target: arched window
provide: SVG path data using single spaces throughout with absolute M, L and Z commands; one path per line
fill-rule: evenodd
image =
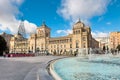
M 72 42 L 72 39 L 70 37 L 70 42 Z
M 33 51 L 33 47 L 32 45 L 32 49 Z
M 48 37 L 48 33 L 46 33 L 46 37 Z
M 61 47 L 62 49 L 62 44 Z
M 70 48 L 72 48 L 72 44 L 70 44 Z
M 56 45 L 54 45 L 54 48 L 56 48 Z
M 64 49 L 66 46 L 67 45 L 64 45 Z
M 83 37 L 83 41 L 86 41 L 86 39 L 87 38 Z
M 80 34 L 80 30 L 78 30 L 79 35 Z
M 41 44 L 41 48 L 43 51 L 43 44 Z
M 75 34 L 75 31 L 72 32 Z
M 84 42 L 83 47 L 84 48 L 86 48 L 86 44 Z
M 77 39 L 76 44 L 76 48 L 79 48 L 79 41 Z
M 77 34 L 78 34 L 77 30 L 76 33 Z

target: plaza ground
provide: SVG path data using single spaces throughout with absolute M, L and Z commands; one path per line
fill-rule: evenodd
M 46 67 L 48 66 L 48 62 L 55 59 L 62 58 L 65 56 L 40 56 L 38 57 L 26 57 L 10 58 L 6 58 L 0 57 L 0 80 L 53 80 L 51 76 L 48 73 Z

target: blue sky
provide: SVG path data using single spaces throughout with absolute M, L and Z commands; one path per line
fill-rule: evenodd
M 25 25 L 26 31 L 27 33 L 31 33 L 35 32 L 36 27 L 39 27 L 42 23 L 44 20 L 48 26 L 49 27 L 51 28 L 51 35 L 54 36 L 62 36 L 71 33 L 71 30 L 74 23 L 80 18 L 85 24 L 90 26 L 92 30 L 92 33 L 94 37 L 98 36 L 103 37 L 101 36 L 106 36 L 109 32 L 116 31 L 120 31 L 120 0 L 87 0 L 89 1 L 83 0 L 4 0 L 0 1 L 0 33 L 4 31 L 8 33 L 12 33 L 13 34 L 17 33 L 18 26 L 20 22 L 21 17 L 23 17 L 25 21 Z

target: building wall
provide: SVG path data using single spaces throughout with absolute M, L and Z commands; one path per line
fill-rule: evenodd
M 116 49 L 117 46 L 120 45 L 120 32 L 111 32 L 110 35 L 110 45 L 111 49 Z
M 91 31 L 90 27 L 86 26 L 85 25 L 85 24 L 80 21 L 78 21 L 78 22 L 74 24 L 73 29 L 72 28 L 73 33 L 66 36 L 60 37 L 54 37 L 56 38 L 50 37 L 50 32 L 51 32 L 49 27 L 45 24 L 44 23 L 39 27 L 37 29 L 35 34 L 31 34 L 29 39 L 27 41 L 28 44 L 25 48 L 25 46 L 21 44 L 20 46 L 22 47 L 20 49 L 24 48 L 25 49 L 27 47 L 27 50 L 34 53 L 46 52 L 46 51 L 50 53 L 51 54 L 58 54 L 56 55 L 63 54 L 75 54 L 75 52 L 80 52 L 81 49 L 86 49 L 88 50 L 90 48 L 94 48 L 98 47 L 98 42 L 94 39 L 93 39 L 91 35 Z M 11 47 L 14 46 L 15 46 L 15 41 L 17 44 L 21 42 L 18 42 L 16 39 L 12 40 L 11 38 Z M 24 44 L 24 39 L 23 42 Z
M 93 44 L 92 48 L 99 48 L 99 42 L 97 41 L 93 38 L 92 39 L 92 46 Z
M 22 36 L 18 34 L 16 35 L 15 35 L 11 38 L 10 43 L 10 48 L 9 52 L 12 53 L 28 53 L 29 49 L 28 44 L 29 46 L 28 39 L 26 39 Z
M 110 44 L 109 37 L 96 37 L 98 38 L 94 38 L 99 42 L 99 48 L 102 49 L 103 49 L 103 46 L 107 47 L 107 45 L 110 50 Z
M 84 23 L 83 23 L 79 21 L 73 26 L 73 33 L 69 35 L 61 37 L 51 38 L 50 35 L 50 28 L 47 27 L 46 24 L 41 24 L 43 25 L 37 28 L 37 32 L 36 34 L 32 34 L 32 36 L 30 38 L 30 43 L 34 43 L 34 44 L 30 44 L 30 48 L 33 45 L 36 47 L 35 51 L 32 52 L 43 51 L 47 50 L 49 53 L 54 54 L 67 54 L 71 51 L 74 52 L 80 49 L 85 48 L 98 48 L 98 42 L 94 39 L 93 39 L 91 35 L 91 31 L 90 27 L 85 26 Z

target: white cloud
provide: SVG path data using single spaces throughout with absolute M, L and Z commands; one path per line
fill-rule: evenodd
M 106 32 L 94 31 L 96 32 L 91 32 L 93 37 L 95 38 L 98 37 L 108 37 L 109 35 L 110 34 Z
M 60 7 L 57 9 L 57 13 L 61 16 L 66 20 L 69 20 L 70 22 L 70 26 L 72 22 L 72 26 L 74 22 L 75 24 L 75 21 L 77 21 L 79 17 L 81 20 L 81 21 L 88 25 L 92 25 L 91 24 L 89 21 L 90 19 L 96 16 L 101 16 L 107 11 L 107 8 L 111 0 L 62 0 Z M 99 32 L 95 32 L 94 34 L 93 32 L 93 36 L 106 36 L 106 33 L 100 32 L 100 35 Z M 58 31 L 58 33 L 66 33 L 66 30 L 60 30 L 62 31 Z M 97 21 L 101 21 L 103 18 L 102 16 L 101 18 Z
M 94 31 L 92 32 L 91 33 L 94 38 L 101 37 L 108 37 L 109 35 L 109 33 L 107 32 Z M 57 34 L 61 34 L 64 35 L 64 36 L 72 33 L 72 30 L 70 29 L 66 29 L 68 30 L 57 30 L 56 32 Z
M 111 25 L 111 22 L 108 22 L 105 24 L 110 25 Z
M 72 30 L 68 29 L 66 30 L 57 30 L 56 32 L 59 34 L 67 35 L 72 33 Z
M 62 0 L 60 8 L 58 8 L 57 12 L 65 19 L 69 20 L 73 19 L 71 20 L 75 20 L 79 18 L 80 18 L 84 20 L 85 18 L 87 20 L 95 16 L 99 16 L 105 13 L 107 9 L 108 3 L 109 5 L 110 0 L 86 0 L 88 1 L 84 0 Z
M 31 23 L 26 20 L 25 19 L 24 24 L 26 31 L 26 33 L 31 34 L 31 33 L 35 33 L 37 26 L 33 23 Z
M 0 30 L 3 31 L 8 31 L 13 34 L 17 33 L 19 24 L 20 22 L 20 20 L 18 20 L 17 21 L 16 16 L 18 16 L 22 14 L 19 10 L 19 6 L 25 1 L 23 0 L 0 0 Z M 25 22 L 26 32 L 29 33 L 34 32 L 34 30 L 36 27 L 36 25 L 27 21 L 26 19 Z

